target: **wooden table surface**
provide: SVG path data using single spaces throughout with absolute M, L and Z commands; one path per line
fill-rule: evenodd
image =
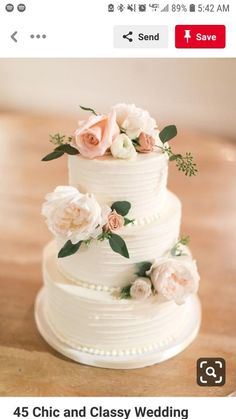
M 63 132 L 70 134 L 76 125 L 76 119 L 1 112 L 0 117 L 0 187 L 1 193 L 0 218 L 0 395 L 11 396 L 194 396 L 225 396 L 236 388 L 236 220 L 236 142 L 202 133 L 181 133 L 173 144 L 176 151 L 192 150 L 198 163 L 199 173 L 197 177 L 189 179 L 175 170 L 174 163 L 170 164 L 169 187 L 181 198 L 183 205 L 182 232 L 192 235 L 191 248 L 198 262 L 201 278 L 200 296 L 203 308 L 203 319 L 200 334 L 193 344 L 181 354 L 174 358 L 161 364 L 142 369 L 130 370 L 109 370 L 79 365 L 58 354 L 46 344 L 37 331 L 33 314 L 35 297 L 42 284 L 41 269 L 41 252 L 43 247 L 51 237 L 40 215 L 40 208 L 45 194 L 59 184 L 67 184 L 66 156 L 54 162 L 43 163 L 39 159 L 52 149 L 48 141 L 48 133 Z M 201 357 L 224 357 L 227 364 L 227 381 L 224 387 L 203 388 L 196 385 L 196 360 Z

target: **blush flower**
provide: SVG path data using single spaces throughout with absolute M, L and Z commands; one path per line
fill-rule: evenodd
M 114 210 L 108 215 L 107 222 L 105 228 L 106 231 L 110 230 L 112 231 L 116 231 L 118 230 L 124 226 L 124 220 L 123 216 L 117 213 L 116 210 Z
M 110 147 L 113 141 L 119 133 L 119 128 L 116 122 L 116 114 L 114 110 L 108 115 L 92 115 L 87 121 L 79 123 L 79 128 L 75 132 L 73 142 L 74 147 L 78 149 L 81 155 L 87 158 L 92 159 L 98 157 L 103 156 Z
M 86 240 L 90 238 L 95 238 L 102 232 L 102 228 L 107 221 L 107 218 L 110 211 L 109 207 L 101 208 L 94 196 L 90 194 L 81 194 L 76 188 L 69 186 L 58 186 L 53 192 L 46 195 L 46 201 L 42 207 L 42 214 L 45 218 L 49 229 L 54 235 L 64 239 L 70 239 L 72 243 L 76 243 L 81 240 Z
M 199 284 L 199 275 L 197 270 L 196 263 L 189 257 L 183 257 L 182 260 L 177 260 L 172 258 L 161 260 L 153 265 L 151 269 L 148 273 L 151 277 L 151 280 L 155 290 L 167 300 L 173 300 L 178 304 L 182 304 L 189 295 L 197 292 Z
M 145 278 L 140 277 L 134 281 L 130 289 L 130 294 L 131 298 L 137 299 L 140 300 L 144 300 L 148 298 L 152 293 L 151 285 L 151 281 L 147 278 L 143 277 Z
M 138 145 L 136 146 L 136 150 L 141 153 L 148 153 L 153 151 L 154 149 L 155 144 L 155 140 L 152 136 L 142 132 L 139 136 L 138 141 Z

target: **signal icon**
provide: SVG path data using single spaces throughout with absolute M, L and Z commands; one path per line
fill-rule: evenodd
M 169 4 L 168 4 L 160 11 L 163 12 L 169 12 Z

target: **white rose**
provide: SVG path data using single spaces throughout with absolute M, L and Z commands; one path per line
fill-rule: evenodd
M 53 192 L 46 195 L 46 201 L 42 207 L 42 215 L 46 217 L 46 222 L 50 231 L 55 235 L 65 239 L 70 240 L 75 243 L 81 240 L 86 240 L 92 237 L 95 238 L 102 232 L 102 226 L 106 224 L 108 216 L 111 210 L 109 207 L 101 208 L 93 195 L 80 193 L 75 187 L 67 186 L 58 186 Z
M 131 297 L 135 299 L 142 300 L 147 299 L 152 293 L 151 285 L 151 281 L 147 278 L 139 278 L 135 280 L 130 289 L 130 293 Z
M 179 257 L 179 259 L 175 258 L 162 259 L 154 264 L 148 274 L 150 274 L 152 283 L 156 291 L 161 295 L 168 300 L 174 300 L 178 304 L 182 304 L 189 295 L 197 292 L 199 284 L 199 276 L 196 265 L 196 262 L 189 257 Z
M 112 154 L 115 158 L 124 159 L 131 159 L 135 157 L 137 153 L 136 152 L 135 148 L 132 143 L 132 142 L 129 137 L 125 134 L 119 134 L 113 142 L 110 149 Z
M 143 132 L 156 138 L 155 133 L 157 126 L 156 122 L 150 115 L 147 111 L 136 107 L 133 103 L 129 105 L 121 103 L 114 106 L 113 110 L 114 109 L 116 113 L 116 119 L 119 126 L 125 130 L 127 135 L 132 139 L 136 138 Z

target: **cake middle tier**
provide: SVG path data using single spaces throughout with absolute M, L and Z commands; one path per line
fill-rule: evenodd
M 134 160 L 127 160 L 115 159 L 110 156 L 105 156 L 101 158 L 90 160 L 86 159 L 81 156 L 69 156 L 68 164 L 69 174 L 69 184 L 78 188 L 81 193 L 93 193 L 100 204 L 111 206 L 116 201 L 121 201 L 125 200 L 131 202 L 131 209 L 129 213 L 130 218 L 140 218 L 155 215 L 163 207 L 166 197 L 166 190 L 168 170 L 168 157 L 161 152 L 157 151 L 149 154 L 138 154 Z
M 102 242 L 94 240 L 89 246 L 82 245 L 76 254 L 63 258 L 57 259 L 58 264 L 58 268 L 68 279 L 81 283 L 90 284 L 97 288 L 101 287 L 110 289 L 122 287 L 134 279 L 137 268 L 137 263 L 144 261 L 152 261 L 162 256 L 172 248 L 177 242 L 179 235 L 181 216 L 181 205 L 180 201 L 175 195 L 168 191 L 165 206 L 156 218 L 151 221 L 146 220 L 143 224 L 129 225 L 120 230 L 119 233 L 125 241 L 129 252 L 130 258 L 128 259 L 112 251 L 107 240 Z M 57 239 L 57 252 L 61 249 L 66 242 L 61 239 Z

